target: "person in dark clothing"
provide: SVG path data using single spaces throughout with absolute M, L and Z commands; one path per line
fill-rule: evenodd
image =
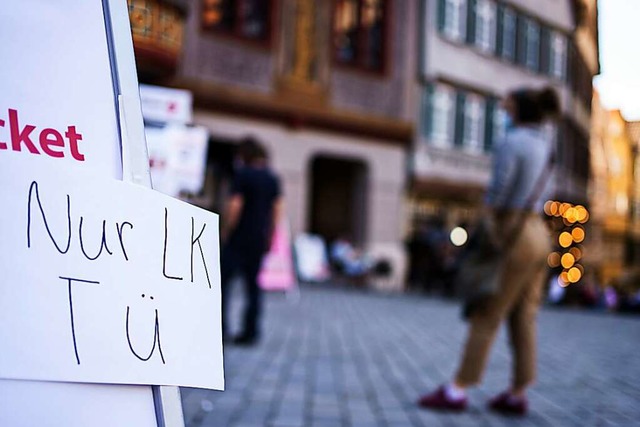
M 231 280 L 238 272 L 244 279 L 245 302 L 242 332 L 233 339 L 234 343 L 247 345 L 254 344 L 260 338 L 259 322 L 262 305 L 262 295 L 257 280 L 263 256 L 269 251 L 274 230 L 280 214 L 281 199 L 280 184 L 278 179 L 268 166 L 268 160 L 265 149 L 253 138 L 248 137 L 243 140 L 238 149 L 238 158 L 240 166 L 237 170 L 232 184 L 230 197 L 226 208 L 221 231 L 222 248 L 221 263 L 222 304 L 222 313 L 223 339 L 228 339 L 228 326 L 227 317 Z

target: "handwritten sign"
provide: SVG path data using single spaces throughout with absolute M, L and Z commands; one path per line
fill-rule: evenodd
M 219 389 L 224 387 L 222 360 L 218 219 L 216 215 L 147 189 L 113 180 L 99 179 L 71 166 L 62 174 L 54 159 L 16 156 L 0 156 L 0 198 L 2 205 L 0 212 L 0 320 L 0 378 L 105 383 L 175 385 Z

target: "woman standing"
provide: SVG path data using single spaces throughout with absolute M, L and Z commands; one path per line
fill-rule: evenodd
M 531 207 L 529 200 L 536 191 L 541 176 L 548 172 L 547 168 L 552 149 L 551 143 L 540 126 L 546 118 L 554 118 L 559 112 L 559 101 L 554 89 L 546 88 L 540 91 L 524 89 L 510 93 L 503 104 L 512 122 L 503 141 L 496 145 L 491 183 L 485 198 L 485 211 L 494 236 L 503 241 L 513 241 L 505 253 L 498 292 L 470 315 L 468 336 L 458 370 L 453 381 L 420 398 L 418 404 L 426 408 L 461 411 L 467 408 L 466 389 L 480 382 L 492 344 L 502 321 L 507 319 L 513 358 L 512 385 L 489 402 L 489 409 L 504 413 L 523 415 L 529 410 L 525 391 L 535 378 L 536 352 L 536 316 L 546 272 L 545 261 L 551 247 L 550 237 L 540 213 L 540 199 Z M 515 240 L 506 235 L 516 230 L 518 234 Z

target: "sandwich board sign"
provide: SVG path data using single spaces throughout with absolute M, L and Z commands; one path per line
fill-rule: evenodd
M 150 182 L 126 0 L 21 0 L 5 5 L 0 12 L 0 54 L 6 64 L 0 76 L 0 232 L 0 348 L 0 425 L 17 426 L 183 425 L 178 386 L 223 389 L 219 270 L 218 217 L 143 187 Z

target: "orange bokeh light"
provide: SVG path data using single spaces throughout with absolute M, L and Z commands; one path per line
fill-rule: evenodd
M 558 284 L 559 282 L 560 286 L 565 287 L 570 283 L 568 275 L 569 274 L 565 271 L 563 271 L 558 277 Z
M 581 227 L 576 227 L 572 229 L 571 234 L 572 237 L 575 242 L 579 243 L 583 241 L 585 237 L 585 230 Z
M 578 216 L 577 211 L 575 208 L 571 207 L 567 209 L 563 215 L 563 216 L 567 221 L 568 223 L 572 224 L 578 221 Z
M 548 256 L 547 260 L 549 267 L 554 268 L 559 267 L 560 265 L 561 258 L 559 253 L 557 252 L 553 252 Z
M 584 223 L 588 220 L 589 216 L 589 214 L 587 210 L 584 206 L 579 205 L 575 207 L 576 211 L 576 214 L 578 222 L 583 223 Z
M 564 248 L 568 248 L 573 243 L 573 239 L 572 235 L 568 232 L 565 231 L 560 234 L 558 238 L 559 245 Z
M 577 260 L 581 259 L 583 255 L 581 250 L 577 247 L 574 247 L 569 250 L 569 251 L 574 257 Z
M 566 211 L 572 207 L 571 204 L 567 203 L 562 203 L 559 207 L 559 214 L 564 216 Z
M 561 264 L 563 268 L 568 269 L 574 266 L 575 262 L 575 257 L 570 253 L 566 253 L 562 255 L 561 260 Z
M 582 277 L 582 273 L 580 269 L 576 267 L 573 267 L 567 271 L 567 277 L 570 283 L 577 283 Z

